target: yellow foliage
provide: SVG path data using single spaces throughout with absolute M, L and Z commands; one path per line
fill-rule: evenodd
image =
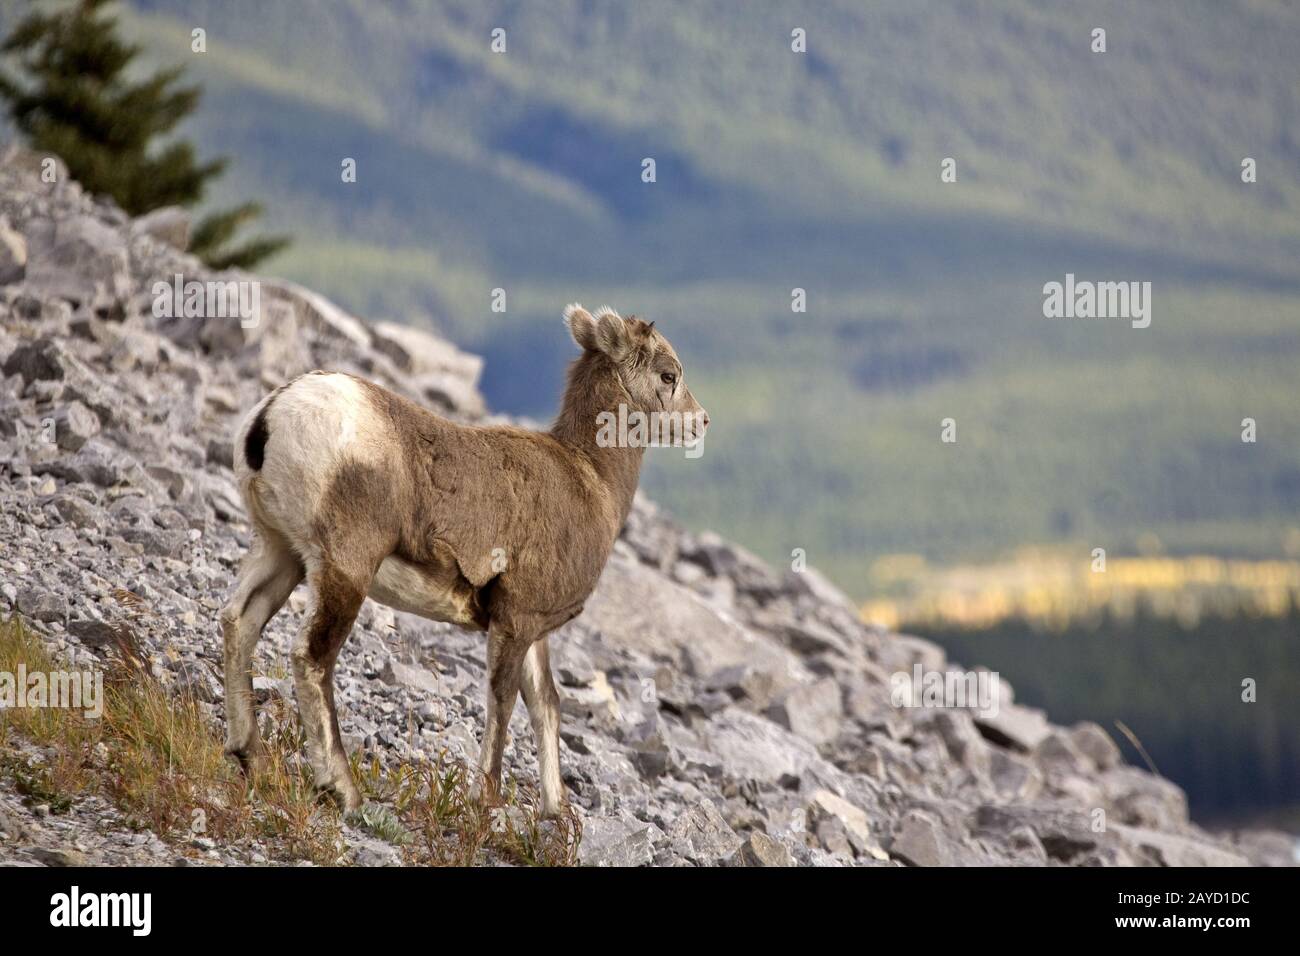
M 893 627 L 910 622 L 982 627 L 1013 616 L 1055 625 L 1104 611 L 1120 617 L 1131 616 L 1140 604 L 1191 624 L 1208 612 L 1284 615 L 1293 602 L 1300 603 L 1300 560 L 1232 560 L 1203 555 L 1180 558 L 1163 556 L 1115 557 L 1108 559 L 1105 571 L 1093 571 L 1091 560 L 1023 548 L 1010 560 L 987 564 L 934 568 L 917 555 L 889 555 L 876 562 L 871 571 L 871 589 L 878 595 L 862 606 L 862 619 Z

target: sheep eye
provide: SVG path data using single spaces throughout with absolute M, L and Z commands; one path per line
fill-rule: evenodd
M 673 385 L 676 380 L 676 375 L 672 373 L 666 372 L 661 374 L 661 380 L 666 384 Z

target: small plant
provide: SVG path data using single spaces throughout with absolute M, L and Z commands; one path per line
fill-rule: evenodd
M 411 842 L 411 834 L 403 825 L 396 813 L 388 806 L 375 802 L 367 802 L 357 811 L 348 815 L 346 819 L 351 824 L 365 830 L 375 836 L 397 846 L 401 846 Z

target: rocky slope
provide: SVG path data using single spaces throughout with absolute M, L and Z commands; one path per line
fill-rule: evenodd
M 582 860 L 594 864 L 736 865 L 1169 864 L 1288 863 L 1290 838 L 1264 833 L 1211 836 L 1188 822 L 1185 796 L 1173 783 L 1121 762 L 1119 748 L 1098 725 L 1060 727 L 1014 702 L 1004 681 L 996 717 L 955 709 L 892 706 L 891 674 L 949 668 L 940 647 L 863 626 L 849 601 L 814 571 L 778 573 L 732 543 L 681 529 L 647 500 L 640 499 L 587 611 L 551 642 L 564 703 L 562 760 L 570 793 L 583 820 Z M 133 222 L 115 207 L 85 195 L 56 162 L 54 183 L 42 180 L 41 158 L 12 147 L 0 163 L 0 612 L 20 612 L 76 665 L 95 664 L 121 611 L 111 592 L 123 587 L 142 597 L 148 611 L 135 625 L 156 670 L 169 684 L 191 690 L 219 720 L 221 648 L 215 617 L 249 539 L 232 477 L 230 435 L 241 411 L 283 380 L 317 366 L 355 371 L 464 421 L 486 417 L 476 384 L 480 361 L 431 336 L 399 326 L 366 323 L 292 283 L 261 279 L 261 321 L 248 329 L 235 318 L 157 318 L 153 283 L 211 278 L 183 252 L 185 215 L 166 211 Z M 472 758 L 482 723 L 483 639 L 368 603 L 338 665 L 338 702 L 348 743 L 395 761 L 447 751 Z M 65 816 L 48 816 L 0 776 L 0 861 L 167 863 L 177 850 L 158 835 L 128 831 L 109 804 L 87 798 Z M 259 672 L 279 674 L 302 607 L 301 589 L 258 647 Z M 535 774 L 531 737 L 521 706 L 514 717 L 508 772 Z M 357 835 L 354 862 L 394 862 L 398 854 L 381 842 Z M 265 862 L 260 848 L 208 845 L 210 862 Z M 290 683 L 264 675 L 258 693 L 292 695 Z

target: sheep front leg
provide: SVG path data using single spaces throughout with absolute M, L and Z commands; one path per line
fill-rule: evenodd
M 526 652 L 523 663 L 522 690 L 533 728 L 538 755 L 543 817 L 556 817 L 564 808 L 564 793 L 561 778 L 558 748 L 560 716 L 559 711 L 559 696 L 551 673 L 547 638 L 543 637 L 532 644 Z
M 487 716 L 480 754 L 479 766 L 482 776 L 474 788 L 474 796 L 483 796 L 481 786 L 485 781 L 488 794 L 492 799 L 499 798 L 503 755 L 510 718 L 519 693 L 523 658 L 531 642 L 520 638 L 494 623 L 489 628 L 487 669 L 488 675 L 487 704 Z

